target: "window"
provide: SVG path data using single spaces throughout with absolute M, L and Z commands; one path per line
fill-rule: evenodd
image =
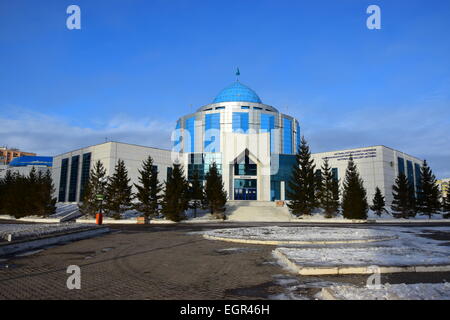
M 232 118 L 232 122 L 233 132 L 243 133 L 247 133 L 248 132 L 249 124 L 249 114 L 245 112 L 233 112 Z
M 272 131 L 275 129 L 275 119 L 273 115 L 265 114 L 261 114 L 260 127 L 260 132 L 269 132 L 270 134 L 270 152 L 273 153 L 274 151 L 274 135 Z
M 404 159 L 400 157 L 398 157 L 398 171 L 399 175 L 401 174 L 405 174 L 405 168 Z
M 83 199 L 85 186 L 88 183 L 90 171 L 91 153 L 85 153 L 87 154 L 83 154 L 82 166 L 81 173 L 80 191 L 79 200 Z
M 291 120 L 287 118 L 283 118 L 283 153 L 286 154 L 292 154 L 292 120 Z
M 204 146 L 205 152 L 220 152 L 220 113 L 205 114 L 205 129 Z
M 60 180 L 59 189 L 58 202 L 65 202 L 66 198 L 67 179 L 68 173 L 68 163 L 69 159 L 67 158 L 63 158 L 65 159 L 62 159 L 60 175 Z
M 408 181 L 411 187 L 414 188 L 414 177 L 413 166 L 412 161 L 408 160 L 407 161 L 407 175 Z
M 332 168 L 332 174 L 333 180 L 334 178 L 337 182 L 339 179 L 338 172 L 338 168 Z
M 171 167 L 167 167 L 167 174 L 166 181 L 170 179 L 172 175 L 173 168 Z
M 79 166 L 79 162 L 80 156 L 78 155 L 72 157 L 71 163 L 70 174 L 69 188 L 68 201 L 71 202 L 75 202 L 76 200 L 76 196 L 78 177 Z
M 188 133 L 188 134 L 184 140 L 185 145 L 184 146 L 184 152 L 195 152 L 195 117 L 191 117 L 186 120 L 186 123 L 185 128 Z
M 215 110 L 221 110 L 226 108 L 223 106 L 218 106 L 220 107 L 216 107 Z
M 250 107 L 248 106 L 241 106 L 241 109 L 250 109 Z
M 254 110 L 263 110 L 263 108 L 259 107 L 253 107 Z

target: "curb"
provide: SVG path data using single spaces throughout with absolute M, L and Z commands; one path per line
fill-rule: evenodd
M 304 245 L 341 244 L 367 243 L 385 241 L 394 240 L 398 238 L 398 236 L 394 236 L 375 239 L 355 240 L 341 240 L 319 241 L 303 241 L 285 240 L 287 241 L 279 240 L 266 240 L 246 239 L 232 238 L 218 237 L 205 234 L 204 233 L 203 238 L 210 240 L 216 240 L 228 242 L 239 243 L 251 244 L 270 245 Z
M 291 260 L 284 254 L 277 249 L 273 250 L 273 255 L 290 269 L 301 275 L 338 275 L 361 274 L 373 274 L 373 269 L 369 266 L 360 266 L 338 267 L 337 266 L 331 267 L 304 267 L 300 266 Z M 380 266 L 378 269 L 380 273 L 389 273 L 434 272 L 450 272 L 450 265 L 418 265 L 416 266 Z
M 21 240 L 11 243 L 0 244 L 0 256 L 2 256 L 21 252 L 40 248 L 51 245 L 57 244 L 63 242 L 79 240 L 93 237 L 110 232 L 109 228 L 103 227 L 103 228 L 76 230 L 76 231 L 60 234 L 49 235 L 41 238 L 37 238 L 25 240 Z

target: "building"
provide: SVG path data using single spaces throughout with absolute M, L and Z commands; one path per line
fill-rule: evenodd
M 194 113 L 183 116 L 177 120 L 171 139 L 173 146 L 172 150 L 167 150 L 115 142 L 108 142 L 65 153 L 54 157 L 53 166 L 53 176 L 58 202 L 76 202 L 81 200 L 84 185 L 87 181 L 94 161 L 101 160 L 109 176 L 114 172 L 114 167 L 119 159 L 124 160 L 132 183 L 138 183 L 138 171 L 147 157 L 152 156 L 159 172 L 159 181 L 165 181 L 175 161 L 183 165 L 187 178 L 191 179 L 196 172 L 203 181 L 211 163 L 215 162 L 222 176 L 229 200 L 244 200 L 263 201 L 288 200 L 287 187 L 295 160 L 295 153 L 300 143 L 301 134 L 299 121 L 291 116 L 281 113 L 274 107 L 263 103 L 259 96 L 246 85 L 237 81 L 221 91 L 211 103 L 201 107 Z M 416 189 L 420 187 L 419 177 L 422 160 L 384 146 L 374 146 L 362 148 L 312 154 L 318 170 L 322 164 L 324 159 L 328 158 L 335 177 L 343 181 L 349 156 L 354 158 L 368 193 L 368 200 L 371 201 L 377 186 L 382 190 L 388 205 L 392 200 L 392 186 L 399 172 L 404 172 Z
M 12 160 L 18 157 L 25 156 L 36 156 L 36 154 L 34 153 L 20 151 L 19 149 L 14 149 L 16 148 L 9 149 L 5 147 L 0 147 L 0 164 L 4 165 L 8 165 Z
M 155 165 L 159 172 L 159 177 L 160 181 L 165 181 L 167 177 L 167 172 L 172 165 L 171 151 L 154 148 L 115 142 L 108 142 L 88 147 L 61 154 L 54 157 L 52 175 L 58 202 L 79 202 L 82 197 L 84 184 L 88 181 L 90 169 L 97 160 L 100 160 L 105 167 L 107 176 L 114 174 L 114 168 L 120 158 L 125 164 L 132 183 L 138 183 L 138 170 L 142 168 L 142 163 L 148 156 L 152 156 Z
M 8 165 L 0 165 L 0 178 L 4 177 L 7 171 L 9 171 L 12 173 L 18 173 L 22 175 L 28 175 L 33 167 L 38 172 L 44 173 L 48 170 L 52 168 L 53 157 L 37 156 L 21 156 L 15 158 L 11 161 L 10 161 Z
M 441 192 L 441 196 L 444 198 L 447 197 L 447 196 L 450 191 L 450 178 L 445 178 L 447 179 L 443 179 L 437 180 L 437 183 Z
M 187 164 L 188 177 L 191 178 L 196 171 L 202 180 L 208 171 L 210 163 L 215 162 L 223 177 L 224 185 L 230 200 L 257 200 L 268 201 L 285 198 L 286 183 L 289 178 L 296 151 L 300 141 L 300 126 L 298 120 L 288 115 L 280 113 L 275 107 L 264 104 L 254 90 L 237 81 L 221 91 L 210 104 L 201 107 L 194 113 L 181 117 L 177 122 L 175 131 L 172 137 L 174 144 L 174 151 L 184 153 Z
M 342 150 L 329 152 L 317 153 L 312 155 L 316 168 L 320 173 L 320 168 L 323 164 L 324 160 L 327 159 L 335 177 L 340 180 L 341 186 L 345 178 L 345 174 L 348 163 L 349 157 L 352 156 L 362 179 L 367 192 L 367 199 L 371 205 L 375 192 L 375 188 L 379 187 L 386 200 L 386 204 L 390 205 L 393 199 L 392 192 L 392 186 L 394 185 L 396 177 L 401 173 L 405 174 L 409 181 L 414 187 L 416 191 L 420 188 L 420 170 L 423 160 L 414 157 L 399 151 L 383 146 L 373 146 L 371 147 Z

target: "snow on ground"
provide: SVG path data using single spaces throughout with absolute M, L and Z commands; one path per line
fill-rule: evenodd
M 66 232 L 84 229 L 88 228 L 92 228 L 92 225 L 86 224 L 62 223 L 54 224 L 0 224 L 0 240 L 2 239 L 6 240 L 8 235 L 8 234 L 12 234 L 13 239 L 18 239 L 39 237 L 56 233 Z
M 419 265 L 437 265 L 450 264 L 450 257 L 449 253 L 438 252 L 409 247 L 389 247 L 339 248 L 334 247 L 332 248 L 278 248 L 277 250 L 289 258 L 289 260 L 302 267 L 339 267 L 362 266 L 369 266 L 373 265 L 382 266 L 396 266 Z
M 204 234 L 217 237 L 240 239 L 289 241 L 340 241 L 363 240 L 389 238 L 396 235 L 386 230 L 355 228 L 342 228 L 320 227 L 290 227 L 269 226 L 265 227 L 235 228 L 220 229 L 207 231 Z
M 385 284 L 380 286 L 380 288 L 357 287 L 353 286 L 332 286 L 326 289 L 334 298 L 342 300 L 450 300 L 450 283 L 447 282 L 443 283 L 428 283 L 406 284 Z M 317 295 L 317 298 L 322 299 L 326 298 L 323 291 Z

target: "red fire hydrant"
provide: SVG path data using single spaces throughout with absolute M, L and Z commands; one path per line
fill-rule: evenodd
M 96 216 L 96 224 L 98 225 L 102 225 L 103 216 L 102 213 L 97 213 Z

